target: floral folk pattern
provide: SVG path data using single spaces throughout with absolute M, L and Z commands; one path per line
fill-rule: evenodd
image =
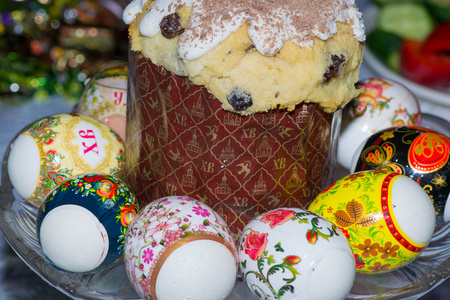
M 53 197 L 57 192 L 71 191 L 84 197 L 92 194 L 95 195 L 98 200 L 107 205 L 113 206 L 122 198 L 126 199 L 118 208 L 116 214 L 116 222 L 121 224 L 120 228 L 121 232 L 117 242 L 119 243 L 119 251 L 122 251 L 128 225 L 137 214 L 138 208 L 134 197 L 125 184 L 111 176 L 106 176 L 99 174 L 93 173 L 91 174 L 81 175 L 66 181 L 53 191 L 47 201 L 42 203 L 41 208 L 44 213 L 45 211 L 47 202 L 53 201 Z
M 61 119 L 57 116 L 52 116 L 50 117 L 44 118 L 39 121 L 34 123 L 30 127 L 26 132 L 35 139 L 37 143 L 51 144 L 58 133 L 51 129 L 61 124 Z
M 41 204 L 42 198 L 43 200 L 53 188 L 69 178 L 73 176 L 73 169 L 61 168 L 61 162 L 65 157 L 54 149 L 50 149 L 45 153 L 41 146 L 40 150 L 41 164 L 38 184 L 34 192 L 30 197 L 30 200 L 38 206 Z M 27 129 L 26 133 L 35 139 L 36 143 L 39 144 L 51 145 L 59 133 L 53 129 L 62 124 L 60 115 L 54 115 L 43 119 L 33 124 Z M 118 163 L 118 167 L 110 168 L 109 173 L 118 178 L 123 178 L 123 169 L 125 157 L 123 149 L 120 149 L 116 157 L 115 157 Z M 117 134 L 113 133 L 115 137 L 119 139 Z
M 156 201 L 142 210 L 139 219 L 129 229 L 129 236 L 127 246 L 130 249 L 125 252 L 125 261 L 129 262 L 130 267 L 126 267 L 130 277 L 134 282 L 134 286 L 140 288 L 139 294 L 146 299 L 151 299 L 151 275 L 155 275 L 149 270 L 154 270 L 155 266 L 159 257 L 171 246 L 178 241 L 198 234 L 202 234 L 217 237 L 223 240 L 225 244 L 234 245 L 234 241 L 229 233 L 224 233 L 228 230 L 223 221 L 217 219 L 217 215 L 199 201 L 188 197 L 177 197 L 181 206 L 191 207 L 189 214 L 171 205 L 170 198 L 163 198 Z M 203 220 L 200 223 L 199 218 Z
M 60 183 L 72 175 L 72 170 L 68 169 L 59 169 L 61 161 L 64 157 L 60 154 L 53 150 L 51 150 L 46 153 L 41 153 L 41 157 L 40 180 L 36 189 L 31 198 L 43 199 L 53 187 Z M 59 133 L 51 129 L 61 125 L 61 119 L 57 116 L 51 116 L 40 120 L 31 125 L 26 131 L 27 134 L 34 138 L 37 144 L 44 144 L 49 145 L 53 143 L 54 139 Z
M 364 115 L 367 110 L 369 110 L 371 118 L 375 118 L 376 114 L 380 115 L 385 109 L 390 109 L 390 102 L 396 98 L 390 97 L 386 97 L 382 94 L 385 90 L 391 88 L 392 84 L 384 80 L 377 78 L 371 78 L 364 82 L 357 83 L 359 87 L 363 88 L 363 92 L 351 102 L 352 113 L 357 117 Z M 391 126 L 408 125 L 418 125 L 420 114 L 414 113 L 410 113 L 406 107 L 400 107 L 394 111 L 390 119 Z
M 442 217 L 450 188 L 447 182 L 447 175 L 450 171 L 450 138 L 431 130 L 412 126 L 399 126 L 401 127 L 389 128 L 372 135 L 367 141 L 354 169 L 359 171 L 376 169 L 390 171 L 405 175 L 419 183 L 428 194 L 434 205 L 438 217 Z
M 41 156 L 40 180 L 36 189 L 32 197 L 33 198 L 43 199 L 55 186 L 61 183 L 65 180 L 72 176 L 73 170 L 65 168 L 60 168 L 61 161 L 65 158 L 60 154 L 53 150 L 51 150 Z
M 386 272 L 397 268 L 408 263 L 412 260 L 411 252 L 415 252 L 420 251 L 420 248 L 408 249 L 402 246 L 393 238 L 389 232 L 388 225 L 383 217 L 383 211 L 376 201 L 377 197 L 371 194 L 375 189 L 375 181 L 382 177 L 393 178 L 395 173 L 388 174 L 378 170 L 367 172 L 359 172 L 345 177 L 319 195 L 312 204 L 312 210 L 317 213 L 332 220 L 343 232 L 349 241 L 355 254 L 356 266 L 359 272 L 367 273 Z M 348 195 L 351 195 L 350 190 L 364 189 L 365 193 L 347 202 L 336 203 L 336 206 L 330 206 L 327 204 L 320 205 L 320 200 L 328 194 L 334 194 L 343 189 L 349 189 Z M 386 174 L 386 176 L 375 178 L 378 174 Z

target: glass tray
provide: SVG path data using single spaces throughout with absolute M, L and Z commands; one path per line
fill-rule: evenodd
M 37 209 L 20 197 L 11 186 L 7 170 L 7 158 L 10 151 L 9 146 L 5 153 L 2 165 L 2 176 L 0 186 L 0 229 L 10 245 L 22 260 L 45 281 L 55 288 L 74 299 L 139 299 L 129 282 L 122 262 L 112 268 L 95 274 L 76 274 L 59 271 L 51 266 L 46 260 L 37 240 L 35 228 Z M 438 224 L 431 243 L 419 257 L 412 263 L 391 273 L 374 275 L 357 274 L 353 288 L 347 299 L 416 299 L 436 287 L 450 276 L 450 222 Z M 422 126 L 435 129 L 449 136 L 450 126 L 447 121 L 430 115 L 423 115 Z M 243 282 L 238 279 L 233 291 L 227 300 L 242 300 L 253 299 Z

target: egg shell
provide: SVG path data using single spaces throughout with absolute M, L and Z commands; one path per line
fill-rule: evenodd
M 317 300 L 322 299 L 344 299 L 350 291 L 355 278 L 355 263 L 353 253 L 346 238 L 340 230 L 330 222 L 312 212 L 296 208 L 280 208 L 261 214 L 246 225 L 240 238 L 238 248 L 240 267 L 240 272 L 248 287 L 257 299 L 301 299 Z
M 376 170 L 353 173 L 340 179 L 320 193 L 310 205 L 309 210 L 321 215 L 335 224 L 344 232 L 355 254 L 357 271 L 363 273 L 385 273 L 399 268 L 412 262 L 424 249 L 429 243 L 433 234 L 436 221 L 434 209 L 429 197 L 419 185 L 408 177 L 392 172 L 384 172 Z
M 237 254 L 234 240 L 227 225 L 223 220 L 212 208 L 200 201 L 187 197 L 171 196 L 158 199 L 145 206 L 129 226 L 125 242 L 124 257 L 127 275 L 138 294 L 144 299 L 172 300 L 183 299 L 225 299 L 231 292 L 235 284 L 237 269 Z
M 436 212 L 438 222 L 445 221 L 450 221 L 450 205 L 447 205 L 450 198 L 450 186 L 447 181 L 450 176 L 450 138 L 438 132 L 426 128 L 409 126 L 402 126 L 398 127 L 391 127 L 380 131 L 372 135 L 361 144 L 352 162 L 351 169 L 354 172 L 368 170 L 384 170 L 394 172 L 405 175 L 417 182 L 431 198 Z
M 337 160 L 345 169 L 350 169 L 352 158 L 360 144 L 373 133 L 388 127 L 400 125 L 420 125 L 421 117 L 421 113 L 419 103 L 416 97 L 402 84 L 391 80 L 380 78 L 371 78 L 357 82 L 357 86 L 362 89 L 362 93 L 348 104 L 343 110 L 342 123 L 338 146 Z
M 92 172 L 99 172 L 120 177 L 123 170 L 125 147 L 121 138 L 107 126 L 99 121 L 90 117 L 77 114 L 57 114 L 38 120 L 18 135 L 13 141 L 8 158 L 8 174 L 12 184 L 20 196 L 27 200 L 37 208 L 50 191 L 65 179 L 82 174 Z
M 38 211 L 36 229 L 39 242 L 45 255 L 52 265 L 61 270 L 78 273 L 95 272 L 108 268 L 117 262 L 122 258 L 124 241 L 128 225 L 137 214 L 138 208 L 135 198 L 124 182 L 112 176 L 98 173 L 88 173 L 68 179 L 55 188 L 45 199 Z
M 127 65 L 120 64 L 114 66 L 108 67 L 94 75 L 87 83 L 77 106 L 77 112 L 81 114 L 87 115 L 103 122 L 111 128 L 125 141 L 126 133 L 126 117 L 128 70 Z

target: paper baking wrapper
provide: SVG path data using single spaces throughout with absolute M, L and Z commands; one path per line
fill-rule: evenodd
M 242 116 L 222 109 L 221 104 L 206 88 L 192 84 L 186 77 L 177 76 L 135 52 L 131 52 L 129 64 L 129 85 L 127 111 L 127 151 L 125 167 L 126 181 L 142 206 L 157 198 L 172 195 L 188 196 L 200 200 L 209 205 L 224 218 L 235 236 L 239 236 L 245 225 L 258 214 L 279 207 L 293 207 L 306 208 L 318 193 L 331 182 L 336 159 L 336 141 L 340 124 L 340 113 L 328 114 L 314 104 L 300 104 L 292 111 L 278 110 L 246 116 Z

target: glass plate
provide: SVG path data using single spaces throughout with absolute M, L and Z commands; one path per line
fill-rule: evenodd
M 37 209 L 20 197 L 11 186 L 7 170 L 7 158 L 10 151 L 9 146 L 5 153 L 2 165 L 0 192 L 0 228 L 9 244 L 26 264 L 45 281 L 73 299 L 139 299 L 130 284 L 126 275 L 123 263 L 119 263 L 113 268 L 94 274 L 76 274 L 59 271 L 52 267 L 47 261 L 38 243 L 35 228 Z M 375 275 L 357 274 L 353 288 L 347 299 L 417 299 L 441 283 L 450 276 L 450 222 L 438 224 L 431 243 L 415 261 L 404 267 L 391 273 Z M 431 115 L 424 114 L 422 124 L 426 127 L 437 130 L 450 137 L 450 124 L 446 121 Z M 238 280 L 233 291 L 227 300 L 242 300 L 253 299 L 243 282 Z
M 421 100 L 423 100 L 448 107 L 450 107 L 450 87 L 445 90 L 439 90 L 424 86 L 414 82 L 389 69 L 383 62 L 378 59 L 368 46 L 366 46 L 364 52 L 364 63 L 376 74 L 385 78 L 394 80 L 406 86 Z M 366 30 L 367 33 L 375 29 L 377 20 L 378 8 L 375 4 L 370 4 L 363 12 Z

